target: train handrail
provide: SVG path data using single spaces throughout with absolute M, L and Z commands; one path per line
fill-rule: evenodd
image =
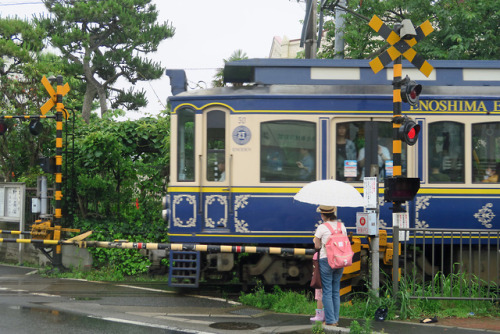
M 203 196 L 202 195 L 202 189 L 203 187 L 201 181 L 202 183 L 202 175 L 203 167 L 202 169 L 203 163 L 203 158 L 201 154 L 199 156 L 199 178 L 200 182 L 199 191 L 199 199 L 198 204 L 199 202 L 198 209 L 198 213 L 201 214 L 203 209 L 202 200 Z
M 228 206 L 229 212 L 231 215 L 234 211 L 234 209 L 232 205 L 232 179 L 233 159 L 233 154 L 230 154 L 229 157 L 229 168 L 230 166 L 228 173 L 229 182 L 228 189 Z

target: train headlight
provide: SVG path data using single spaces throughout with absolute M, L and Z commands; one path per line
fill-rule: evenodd
M 170 195 L 168 194 L 164 196 L 162 200 L 162 208 L 163 206 L 162 214 L 162 218 L 163 218 L 165 222 L 169 222 L 169 218 L 171 210 L 170 207 Z

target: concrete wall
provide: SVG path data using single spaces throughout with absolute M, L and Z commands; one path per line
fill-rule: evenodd
M 44 255 L 42 251 L 38 249 L 32 244 L 0 243 L 0 261 L 10 263 L 32 264 L 43 267 L 43 266 L 50 265 L 50 260 Z M 76 268 L 80 270 L 87 271 L 91 269 L 93 259 L 91 254 L 87 249 L 81 248 L 71 245 L 64 245 L 62 248 L 62 258 L 63 266 L 67 268 Z

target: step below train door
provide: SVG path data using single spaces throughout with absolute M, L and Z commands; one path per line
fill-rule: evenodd
M 202 232 L 207 234 L 216 233 L 229 233 L 229 218 L 231 179 L 230 163 L 228 153 L 227 128 L 228 116 L 228 112 L 219 107 L 211 107 L 204 110 L 204 152 L 201 163 L 203 169 L 202 176 Z

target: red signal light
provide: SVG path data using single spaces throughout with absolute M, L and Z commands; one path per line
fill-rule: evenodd
M 8 129 L 8 127 L 4 120 L 2 119 L 0 122 L 0 135 L 4 135 L 5 133 Z
M 30 122 L 29 127 L 29 131 L 31 134 L 36 136 L 40 134 L 43 130 L 43 125 L 39 120 L 35 119 L 34 119 Z
M 414 128 L 411 128 L 407 135 L 409 139 L 414 139 L 416 135 L 416 132 Z
M 419 96 L 422 90 L 422 85 L 418 84 L 414 81 L 412 81 L 407 75 L 401 82 L 401 97 L 402 101 L 408 103 L 413 106 L 417 105 L 419 100 Z
M 413 145 L 417 142 L 421 127 L 412 120 L 405 116 L 402 122 L 398 131 L 398 135 L 400 140 L 404 141 L 405 143 L 409 145 Z

